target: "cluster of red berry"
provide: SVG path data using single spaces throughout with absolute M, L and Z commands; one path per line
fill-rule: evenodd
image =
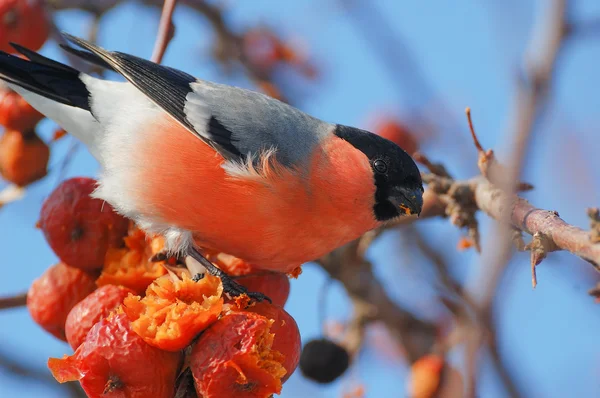
M 273 305 L 265 302 L 248 306 L 245 299 L 233 300 L 223 295 L 221 279 L 208 275 L 195 283 L 186 268 L 152 260 L 152 256 L 163 249 L 163 238 L 147 236 L 103 201 L 91 197 L 97 181 L 87 178 L 73 178 L 62 183 L 43 203 L 39 224 L 49 244 L 61 261 L 46 271 L 30 288 L 27 303 L 33 319 L 48 332 L 70 344 L 75 353 L 62 359 L 50 358 L 48 365 L 58 382 L 78 380 L 89 397 L 174 397 L 180 375 L 189 372 L 193 377 L 193 386 L 189 392 L 200 397 L 268 397 L 281 391 L 282 385 L 297 368 L 301 349 L 300 335 L 296 322 L 282 307 L 287 300 L 290 288 L 288 275 L 259 270 L 241 260 L 222 253 L 204 253 L 214 262 L 251 290 L 262 291 L 273 299 Z
M 29 105 L 26 101 L 15 92 L 0 84 L 0 123 L 4 128 L 4 133 L 0 140 L 0 173 L 4 179 L 20 186 L 25 186 L 45 176 L 49 157 L 49 148 L 38 136 L 35 131 L 35 126 L 44 117 Z M 0 0 L 0 51 L 13 52 L 10 42 L 16 42 L 33 50 L 37 50 L 45 43 L 49 34 L 49 25 L 41 1 L 11 0 Z

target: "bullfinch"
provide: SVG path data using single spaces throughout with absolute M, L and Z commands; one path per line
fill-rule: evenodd
M 198 79 L 184 72 L 124 53 L 108 51 L 81 39 L 65 34 L 66 38 L 77 47 L 63 46 L 65 50 L 123 76 L 126 81 L 112 81 L 96 78 L 15 44 L 14 48 L 28 59 L 0 52 L 0 77 L 35 108 L 84 143 L 102 167 L 94 196 L 109 203 L 121 214 L 131 219 L 147 233 L 164 235 L 168 254 L 196 259 L 211 273 L 221 277 L 226 291 L 232 295 L 247 293 L 255 300 L 265 298 L 260 293 L 248 292 L 202 256 L 199 247 L 227 253 L 264 269 L 287 272 L 306 262 L 316 259 L 387 221 L 405 214 L 419 214 L 422 207 L 423 186 L 419 170 L 411 157 L 395 143 L 358 128 L 324 122 L 282 102 L 257 92 Z

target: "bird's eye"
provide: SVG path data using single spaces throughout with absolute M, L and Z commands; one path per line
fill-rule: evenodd
M 374 161 L 373 166 L 376 172 L 380 173 L 382 174 L 387 172 L 388 168 L 388 166 L 385 161 L 381 160 L 382 159 L 378 159 Z

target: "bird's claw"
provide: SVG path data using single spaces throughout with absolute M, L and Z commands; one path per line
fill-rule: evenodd
M 223 289 L 225 293 L 232 297 L 237 297 L 243 295 L 247 295 L 251 301 L 261 302 L 266 300 L 270 303 L 272 303 L 271 299 L 263 293 L 255 292 L 249 292 L 247 288 L 234 280 L 229 276 L 223 273 L 226 277 L 220 276 L 223 285 Z
M 204 278 L 206 276 L 202 273 L 196 273 L 192 278 L 192 279 L 194 282 L 198 282 Z
M 269 297 L 262 293 L 256 292 L 249 292 L 247 288 L 237 282 L 230 276 L 209 261 L 199 252 L 193 247 L 188 254 L 202 265 L 203 265 L 208 273 L 221 279 L 223 287 L 223 292 L 232 297 L 238 297 L 243 295 L 247 295 L 251 301 L 261 302 L 265 300 L 272 304 L 272 301 Z M 201 280 L 205 275 L 199 273 L 194 275 L 193 279 L 197 281 Z

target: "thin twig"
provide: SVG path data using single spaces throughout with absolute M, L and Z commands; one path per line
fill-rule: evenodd
M 566 0 L 554 0 L 551 6 L 549 15 L 542 27 L 544 41 L 541 46 L 533 41 L 527 53 L 525 77 L 519 81 L 515 102 L 515 114 L 509 134 L 510 140 L 509 151 L 512 160 L 507 164 L 505 180 L 512 186 L 499 187 L 505 192 L 514 193 L 516 188 L 535 125 L 547 100 L 558 54 L 563 42 L 566 31 Z M 477 285 L 481 290 L 481 297 L 479 301 L 479 310 L 486 329 L 493 330 L 492 306 L 498 284 L 512 253 L 512 246 L 510 224 L 512 214 L 511 209 L 506 202 L 501 208 L 500 220 L 490 235 L 494 237 L 494 246 L 485 251 L 481 259 L 481 270 Z M 469 355 L 476 355 L 482 342 L 478 339 L 472 339 L 467 343 Z M 476 360 L 466 360 L 467 363 L 476 364 Z M 475 391 L 475 387 L 468 387 L 466 391 Z M 468 370 L 467 373 L 475 373 L 475 370 Z M 472 378 L 471 383 L 476 383 L 476 378 Z
M 178 0 L 165 0 L 164 3 L 159 24 L 159 28 L 151 60 L 157 63 L 161 63 L 167 47 L 174 35 L 175 28 L 172 19 L 172 17 Z
M 43 384 L 49 386 L 62 390 L 64 397 L 81 398 L 87 397 L 78 382 L 70 382 L 62 385 L 58 385 L 47 369 L 38 369 L 22 362 L 22 355 L 20 356 L 15 355 L 11 352 L 5 351 L 0 351 L 0 371 L 13 377 L 17 377 L 30 380 L 34 380 Z
M 17 295 L 6 297 L 0 297 L 0 310 L 7 309 L 15 308 L 25 306 L 27 302 L 27 293 L 23 293 Z
M 468 106 L 465 111 L 467 116 L 468 123 L 471 135 L 478 152 L 482 152 L 486 153 L 482 146 L 475 131 L 471 115 L 471 110 Z

